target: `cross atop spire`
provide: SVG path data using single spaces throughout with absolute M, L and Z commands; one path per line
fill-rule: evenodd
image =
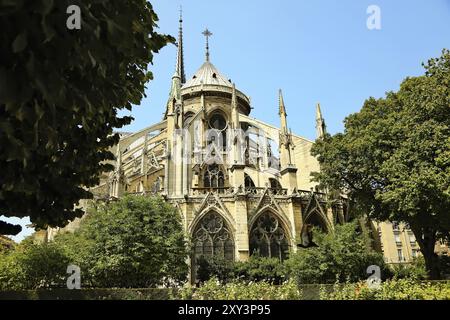
M 209 61 L 209 55 L 210 57 L 209 50 L 209 37 L 213 35 L 208 29 L 207 27 L 202 33 L 206 38 L 206 61 L 210 62 Z

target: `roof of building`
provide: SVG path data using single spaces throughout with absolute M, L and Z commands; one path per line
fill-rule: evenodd
M 207 85 L 219 85 L 228 87 L 232 88 L 232 84 L 230 80 L 225 76 L 219 72 L 217 68 L 210 62 L 206 61 L 197 71 L 192 78 L 191 78 L 183 85 L 182 89 L 190 87 L 197 86 L 202 84 Z

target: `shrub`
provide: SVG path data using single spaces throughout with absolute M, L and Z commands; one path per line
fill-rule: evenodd
M 423 257 L 419 257 L 411 263 L 405 264 L 399 264 L 389 265 L 389 268 L 392 273 L 392 279 L 403 279 L 408 278 L 418 280 L 424 280 L 428 277 Z
M 440 263 L 440 267 L 443 279 L 450 279 L 450 256 L 444 255 L 440 255 L 439 257 Z
M 79 230 L 72 234 L 65 234 L 55 239 L 56 244 L 65 250 L 72 260 L 81 267 L 82 275 L 82 281 L 89 286 L 107 288 L 115 287 L 128 288 L 142 288 L 181 283 L 185 281 L 188 270 L 186 260 L 188 252 L 180 217 L 177 211 L 160 197 L 153 197 L 133 196 L 129 195 L 110 203 L 93 208 L 82 222 Z
M 250 257 L 248 261 L 235 262 L 229 261 L 219 257 L 205 258 L 199 259 L 199 267 L 197 271 L 197 278 L 201 284 L 213 278 L 215 278 L 222 283 L 232 282 L 238 280 L 249 282 L 258 282 L 262 281 L 274 284 L 280 284 L 284 282 L 286 278 L 286 269 L 283 263 L 279 259 L 273 258 L 262 257 L 258 254 L 255 254 Z
M 177 290 L 170 288 L 156 288 L 134 289 L 86 289 L 74 290 L 64 289 L 60 289 L 44 290 L 40 289 L 36 290 L 6 291 L 0 291 L 0 300 L 167 300 L 174 296 L 173 292 Z
M 286 272 L 286 268 L 280 260 L 276 258 L 272 258 L 262 257 L 258 254 L 255 254 L 250 257 L 248 261 L 244 262 L 235 262 L 235 277 L 241 280 L 248 281 L 253 281 L 255 282 L 264 281 L 269 283 L 278 285 L 283 283 L 287 279 Z
M 68 264 L 74 264 L 80 266 L 82 287 L 120 288 L 142 288 L 178 284 L 185 281 L 188 269 L 185 261 L 188 252 L 180 216 L 172 206 L 160 198 L 133 196 L 129 196 L 91 210 L 76 232 L 58 235 L 53 243 L 36 244 L 26 241 L 10 252 L 0 257 L 0 290 L 31 289 L 66 286 Z
M 0 290 L 12 290 L 35 289 L 57 287 L 62 287 L 66 285 L 67 272 L 67 267 L 70 263 L 69 259 L 55 244 L 35 244 L 30 241 L 25 241 L 21 244 L 16 246 L 15 250 L 0 256 Z
M 297 252 L 291 255 L 286 263 L 288 270 L 288 274 L 291 278 L 296 279 L 299 284 L 316 283 L 329 283 L 350 281 L 353 282 L 369 277 L 366 273 L 367 268 L 371 265 L 378 265 L 382 271 L 382 275 L 387 274 L 384 260 L 381 254 L 374 251 L 367 246 L 368 241 L 363 234 L 358 231 L 359 227 L 356 221 L 342 225 L 336 225 L 334 232 L 325 234 L 319 231 L 315 230 L 315 240 L 319 246 L 308 248 L 299 248 Z
M 210 258 L 201 257 L 198 261 L 197 280 L 201 283 L 208 281 L 212 278 L 217 278 L 220 282 L 224 283 L 232 281 L 235 277 L 235 263 L 232 261 L 226 260 L 220 257 L 215 256 Z
M 218 279 L 212 278 L 199 288 L 194 288 L 187 286 L 182 289 L 179 294 L 183 299 L 204 300 L 299 300 L 302 296 L 301 292 L 295 283 L 291 280 L 280 285 L 273 285 L 265 281 L 257 282 L 248 282 L 238 281 L 229 283 L 222 285 Z
M 327 292 L 323 291 L 321 294 L 321 299 L 326 300 L 450 300 L 450 282 L 430 282 L 424 281 L 420 282 L 413 279 L 400 279 L 398 280 L 391 280 L 381 283 L 380 288 L 376 289 L 370 289 L 365 281 L 352 284 L 351 283 L 343 284 L 336 284 L 331 292 Z

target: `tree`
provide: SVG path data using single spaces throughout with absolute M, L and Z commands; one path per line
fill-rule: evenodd
M 327 188 L 345 190 L 353 202 L 355 211 L 379 221 L 402 221 L 408 224 L 415 235 L 425 260 L 427 270 L 431 278 L 439 279 L 439 267 L 438 258 L 434 251 L 437 239 L 448 239 L 450 227 L 450 94 L 450 50 L 443 50 L 442 57 L 430 59 L 425 67 L 425 75 L 404 80 L 398 92 L 388 92 L 386 97 L 378 100 L 373 98 L 366 100 L 360 112 L 348 116 L 345 121 L 345 131 L 332 136 L 328 135 L 322 140 L 317 140 L 312 149 L 312 154 L 318 157 L 322 172 L 314 174 L 314 179 Z
M 251 255 L 247 262 L 235 262 L 235 277 L 242 280 L 252 282 L 258 282 L 262 281 L 276 285 L 281 285 L 287 278 L 286 269 L 284 263 L 277 258 L 262 257 L 256 252 Z
M 0 253 L 0 290 L 24 290 L 39 289 L 53 287 L 66 287 L 67 267 L 70 263 L 69 259 L 54 243 L 47 243 L 39 244 L 35 243 L 30 239 L 26 239 L 12 250 L 5 253 Z
M 79 229 L 73 234 L 67 233 L 56 237 L 55 242 L 73 263 L 80 266 L 82 279 L 84 286 L 105 287 L 152 287 L 163 284 L 178 284 L 185 281 L 188 270 L 187 263 L 188 249 L 179 213 L 169 204 L 159 197 L 126 196 L 122 199 L 106 204 L 98 204 L 97 208 L 93 208 L 82 221 Z
M 393 279 L 404 279 L 406 278 L 418 280 L 426 280 L 428 276 L 427 272 L 425 268 L 425 262 L 422 256 L 420 256 L 412 261 L 412 263 L 408 264 L 393 264 L 389 266 L 391 270 Z
M 96 287 L 109 288 L 113 287 L 132 288 L 154 287 L 160 285 L 177 285 L 185 282 L 188 271 L 187 263 L 188 249 L 179 213 L 161 198 L 152 198 L 136 196 L 126 196 L 120 200 L 109 203 L 97 203 L 82 220 L 79 228 L 73 233 L 67 232 L 56 236 L 55 241 L 48 243 L 34 243 L 32 238 L 26 239 L 12 249 L 0 254 L 0 290 L 17 290 L 56 287 L 65 287 L 68 276 L 66 272 L 69 265 L 80 266 L 82 287 Z
M 292 254 L 286 263 L 290 277 L 296 279 L 299 284 L 344 282 L 348 280 L 355 281 L 365 279 L 369 276 L 366 272 L 368 267 L 372 265 L 376 265 L 380 267 L 383 277 L 387 275 L 386 269 L 382 255 L 376 252 L 367 246 L 367 240 L 360 230 L 361 228 L 358 222 L 354 221 L 341 225 L 336 225 L 335 231 L 331 233 L 324 233 L 314 229 L 315 236 L 318 246 L 307 248 L 299 248 L 297 252 Z
M 233 281 L 235 278 L 234 270 L 235 264 L 233 261 L 227 260 L 218 256 L 214 256 L 212 257 L 200 257 L 198 260 L 198 268 L 196 274 L 196 279 L 199 283 L 203 283 L 213 278 L 217 279 L 222 283 L 227 283 Z
M 122 109 L 131 110 L 133 104 L 139 104 L 144 94 L 145 84 L 152 79 L 152 73 L 146 70 L 157 52 L 174 38 L 156 33 L 158 18 L 150 3 L 143 0 L 121 1 L 95 0 L 30 0 L 12 1 L 0 0 L 0 57 L 0 183 L 0 215 L 22 217 L 29 216 L 32 223 L 40 228 L 62 226 L 84 213 L 74 207 L 80 199 L 93 197 L 85 188 L 98 184 L 100 172 L 113 169 L 106 161 L 115 158 L 109 150 L 118 140 L 118 134 L 113 134 L 113 130 L 131 122 L 131 117 L 118 117 L 118 111 Z M 69 30 L 65 20 L 74 18 L 65 12 L 71 4 L 80 7 L 81 29 Z M 0 234 L 17 234 L 21 230 L 0 220 Z

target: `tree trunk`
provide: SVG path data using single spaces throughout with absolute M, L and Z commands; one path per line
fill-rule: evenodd
M 439 260 L 438 256 L 435 252 L 436 236 L 436 230 L 429 228 L 415 228 L 411 226 L 413 232 L 419 245 L 421 251 L 424 257 L 426 270 L 431 280 L 440 280 L 440 271 Z

